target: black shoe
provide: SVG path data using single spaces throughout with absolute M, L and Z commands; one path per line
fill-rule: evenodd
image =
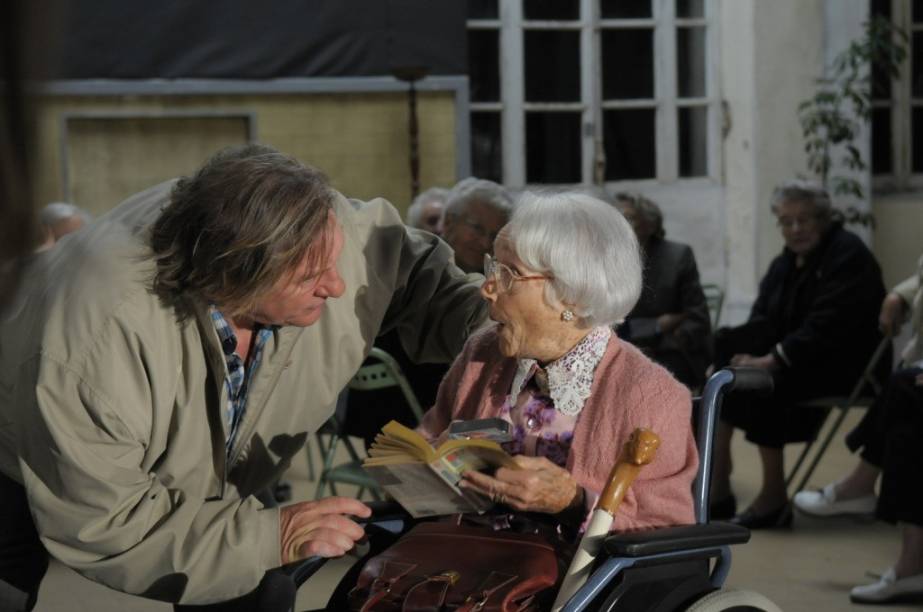
M 732 518 L 729 522 L 743 526 L 749 529 L 776 528 L 790 527 L 792 522 L 793 517 L 789 501 L 785 503 L 773 510 L 764 514 L 756 514 L 752 508 L 749 508 L 742 513 Z
M 736 516 L 737 506 L 736 498 L 732 493 L 720 500 L 711 503 L 709 509 L 709 518 L 712 520 L 728 520 Z

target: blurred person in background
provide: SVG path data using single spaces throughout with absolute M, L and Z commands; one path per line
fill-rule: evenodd
M 409 226 L 427 231 L 436 235 L 442 235 L 442 219 L 449 190 L 441 187 L 433 187 L 421 193 L 416 197 L 408 208 L 406 216 L 406 221 Z
M 456 184 L 449 193 L 443 218 L 443 238 L 455 252 L 455 263 L 466 272 L 483 272 L 484 256 L 492 253 L 494 242 L 499 231 L 509 220 L 513 207 L 513 198 L 504 187 L 491 181 L 471 177 L 463 180 Z
M 87 212 L 72 204 L 64 202 L 55 202 L 47 205 L 40 211 L 39 215 L 42 231 L 42 241 L 37 250 L 41 251 L 48 250 L 67 234 L 77 231 L 93 219 Z
M 615 197 L 615 204 L 632 226 L 638 238 L 644 259 L 643 283 L 641 297 L 623 324 L 618 327 L 619 335 L 639 347 L 649 357 L 667 368 L 679 380 L 692 390 L 699 389 L 704 382 L 704 375 L 711 358 L 711 326 L 708 308 L 700 281 L 694 253 L 688 245 L 665 239 L 662 211 L 654 202 L 639 194 L 618 193 Z
M 770 264 L 746 324 L 718 329 L 715 336 L 715 369 L 729 365 L 766 369 L 773 376 L 774 390 L 769 397 L 738 394 L 725 400 L 716 434 L 712 488 L 712 517 L 728 518 L 751 529 L 790 526 L 792 517 L 785 484 L 783 447 L 787 443 L 813 440 L 827 415 L 823 408 L 811 408 L 799 404 L 817 397 L 849 394 L 883 337 L 878 327 L 879 307 L 885 295 L 881 270 L 872 253 L 858 236 L 844 228 L 832 205 L 828 192 L 818 185 L 801 180 L 783 183 L 774 190 L 770 205 L 784 239 L 784 249 Z M 745 431 L 747 440 L 758 446 L 762 469 L 762 484 L 756 497 L 745 511 L 736 515 L 736 501 L 730 488 L 731 460 L 731 440 L 735 427 Z M 890 370 L 891 359 L 881 359 L 879 373 L 884 378 Z

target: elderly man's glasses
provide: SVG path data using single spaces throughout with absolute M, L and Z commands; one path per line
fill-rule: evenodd
M 816 215 L 808 215 L 806 216 L 796 216 L 798 217 L 780 216 L 777 219 L 777 223 L 780 228 L 787 229 L 792 229 L 797 226 L 801 228 L 812 227 L 816 224 L 818 219 Z
M 515 282 L 530 280 L 552 280 L 554 276 L 542 275 L 533 275 L 527 276 L 521 275 L 514 271 L 508 266 L 498 261 L 489 254 L 485 254 L 484 261 L 484 273 L 487 280 L 494 283 L 497 291 L 500 293 L 509 291 Z

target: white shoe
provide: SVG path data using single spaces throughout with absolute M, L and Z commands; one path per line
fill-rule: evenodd
M 810 516 L 825 517 L 852 515 L 873 515 L 877 504 L 877 498 L 873 495 L 844 500 L 836 500 L 834 484 L 829 484 L 820 491 L 800 491 L 793 497 L 793 504 L 799 511 Z
M 857 603 L 886 603 L 901 600 L 915 600 L 923 597 L 923 574 L 919 574 L 897 579 L 893 568 L 889 568 L 882 576 L 878 582 L 871 584 L 854 587 L 850 593 L 850 600 Z

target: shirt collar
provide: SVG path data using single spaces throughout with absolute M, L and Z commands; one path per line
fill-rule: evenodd
M 595 371 L 604 354 L 612 333 L 611 327 L 601 326 L 595 328 L 581 341 L 562 357 L 546 366 L 549 394 L 557 411 L 568 416 L 575 416 L 581 411 L 586 400 L 590 394 Z M 510 404 L 515 404 L 517 398 L 527 383 L 535 374 L 539 364 L 533 359 L 518 359 L 517 371 L 513 379 L 509 397 Z

